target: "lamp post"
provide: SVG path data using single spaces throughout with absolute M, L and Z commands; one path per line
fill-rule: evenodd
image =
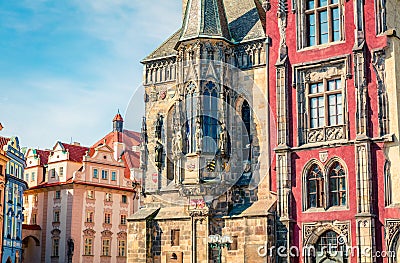
M 209 246 L 210 244 L 211 249 L 215 249 L 215 247 L 218 251 L 218 263 L 221 263 L 221 256 L 222 248 L 227 247 L 229 247 L 233 242 L 231 237 L 226 235 L 222 236 L 221 237 L 218 233 L 217 235 L 209 235 L 208 240 Z

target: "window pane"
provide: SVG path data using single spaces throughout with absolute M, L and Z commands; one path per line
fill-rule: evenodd
M 330 187 L 331 191 L 336 191 L 338 190 L 337 185 L 337 179 L 335 178 L 330 178 Z
M 319 0 L 318 3 L 319 7 L 326 6 L 328 2 L 326 1 L 328 0 Z
M 336 193 L 332 193 L 330 196 L 331 201 L 331 205 L 333 206 L 337 206 L 338 204 L 338 197 Z
M 318 91 L 317 84 L 312 84 L 310 87 L 310 92 L 311 94 L 318 93 Z
M 315 16 L 314 14 L 310 14 L 309 16 L 308 14 L 306 20 L 307 18 L 308 38 L 308 46 L 314 46 L 316 44 L 315 41 Z
M 309 192 L 311 193 L 315 193 L 317 188 L 316 187 L 316 181 L 314 180 L 310 180 L 309 183 Z
M 315 0 L 308 0 L 307 3 L 307 9 L 314 9 L 315 2 L 313 1 Z
M 332 9 L 332 26 L 333 32 L 332 41 L 339 41 L 340 39 L 340 21 L 339 12 L 339 8 L 336 8 Z
M 321 11 L 319 14 L 320 35 L 320 44 L 328 43 L 329 39 L 328 30 L 328 20 L 327 11 L 325 10 L 326 11 Z
M 316 195 L 314 194 L 310 194 L 309 197 L 310 207 L 316 207 Z

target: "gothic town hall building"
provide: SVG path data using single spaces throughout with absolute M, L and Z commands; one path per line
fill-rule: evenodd
M 400 196 L 395 187 L 400 184 L 399 164 L 400 158 L 399 136 L 400 70 L 400 1 L 392 0 L 183 0 L 182 27 L 143 60 L 146 111 L 142 126 L 141 165 L 143 176 L 141 209 L 128 219 L 128 262 L 193 262 L 333 262 L 400 262 L 400 201 Z

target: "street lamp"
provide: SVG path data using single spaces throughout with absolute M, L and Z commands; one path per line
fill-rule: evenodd
M 221 237 L 218 233 L 217 235 L 209 235 L 208 240 L 209 246 L 210 244 L 211 249 L 217 249 L 218 251 L 218 263 L 221 263 L 221 256 L 222 248 L 227 247 L 229 247 L 233 242 L 232 238 L 231 237 L 226 235 L 222 236 Z

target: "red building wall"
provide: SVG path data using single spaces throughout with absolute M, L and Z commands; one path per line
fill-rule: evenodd
M 292 11 L 292 1 L 287 1 L 287 16 L 286 41 L 288 53 L 287 79 L 288 87 L 288 142 L 290 148 L 291 166 L 291 187 L 292 191 L 291 210 L 293 224 L 291 245 L 302 248 L 302 224 L 307 222 L 326 221 L 351 221 L 351 233 L 352 245 L 356 247 L 357 183 L 357 169 L 356 151 L 354 143 L 356 139 L 356 113 L 357 101 L 354 79 L 354 67 L 353 50 L 355 43 L 354 1 L 342 1 L 344 14 L 344 41 L 329 44 L 322 47 L 317 46 L 300 50 L 297 49 L 296 17 L 298 13 Z M 303 63 L 323 60 L 341 55 L 350 55 L 350 66 L 351 75 L 346 81 L 347 126 L 349 133 L 348 142 L 338 145 L 331 145 L 323 148 L 299 147 L 297 130 L 298 115 L 296 87 L 293 83 L 293 66 Z M 385 250 L 384 227 L 384 218 L 400 218 L 399 209 L 391 209 L 385 208 L 384 193 L 384 168 L 385 162 L 384 149 L 384 143 L 375 139 L 379 137 L 378 108 L 378 91 L 375 74 L 371 60 L 372 56 L 371 51 L 384 48 L 387 44 L 387 35 L 376 35 L 375 22 L 375 10 L 374 1 L 365 1 L 364 8 L 364 15 L 367 67 L 366 73 L 368 86 L 369 106 L 369 127 L 368 136 L 372 138 L 370 159 L 373 184 L 373 193 L 374 213 L 376 217 L 376 240 L 377 250 Z M 337 210 L 332 207 L 323 212 L 303 212 L 302 199 L 303 192 L 302 181 L 302 175 L 305 165 L 312 159 L 320 159 L 319 154 L 321 150 L 328 150 L 328 161 L 333 157 L 338 157 L 344 161 L 347 167 L 348 179 L 348 209 Z M 275 113 L 277 111 L 276 98 L 277 93 L 276 66 L 280 54 L 279 45 L 281 36 L 277 17 L 279 1 L 275 0 L 270 2 L 270 8 L 267 12 L 266 23 L 266 33 L 269 38 L 269 98 L 271 110 Z M 277 173 L 277 167 L 273 164 L 271 171 L 272 181 L 276 183 Z M 293 262 L 303 262 L 303 258 L 293 258 Z M 276 136 L 277 130 L 271 130 L 271 136 Z M 356 258 L 350 258 L 350 262 L 357 262 Z M 383 259 L 376 258 L 379 263 Z M 276 184 L 273 191 L 277 191 Z

